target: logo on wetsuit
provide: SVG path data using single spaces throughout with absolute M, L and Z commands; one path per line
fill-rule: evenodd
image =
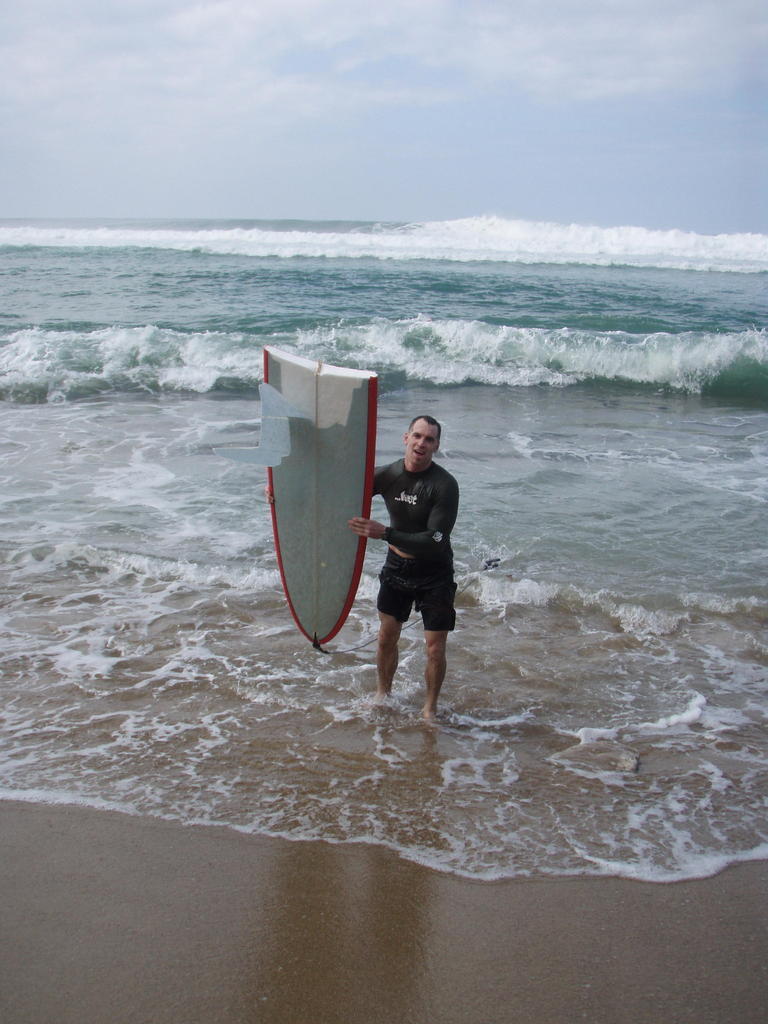
M 402 502 L 414 505 L 417 503 L 417 494 L 408 494 L 404 491 L 402 491 L 400 496 L 397 497 L 393 500 L 396 502 Z

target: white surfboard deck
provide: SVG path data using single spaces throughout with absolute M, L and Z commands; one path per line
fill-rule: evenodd
M 268 465 L 269 483 L 273 494 L 272 521 L 279 568 L 288 605 L 299 629 L 317 646 L 328 642 L 340 629 L 348 615 L 357 592 L 365 554 L 365 539 L 353 534 L 346 523 L 354 516 L 369 517 L 372 494 L 376 436 L 377 378 L 374 373 L 343 368 L 300 357 L 265 346 L 261 444 L 258 448 L 219 449 L 219 453 L 240 461 Z

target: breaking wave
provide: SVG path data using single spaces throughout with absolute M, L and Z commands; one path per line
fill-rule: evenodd
M 754 232 L 708 235 L 678 229 L 655 230 L 637 226 L 602 227 L 483 216 L 455 220 L 400 224 L 348 222 L 256 221 L 228 222 L 66 222 L 0 223 L 0 247 L 109 248 L 140 248 L 165 249 L 262 258 L 295 258 L 413 260 L 572 264 L 629 266 L 702 271 L 768 272 L 768 236 Z
M 724 333 L 685 332 L 638 335 L 620 332 L 510 327 L 465 320 L 441 321 L 419 317 L 397 321 L 376 319 L 360 325 L 337 325 L 265 338 L 242 333 L 176 330 L 154 326 L 106 328 L 82 331 L 29 328 L 0 334 L 0 399 L 26 403 L 87 398 L 107 392 L 196 393 L 252 391 L 262 379 L 262 347 L 265 342 L 315 359 L 378 371 L 384 388 L 398 388 L 411 381 L 438 387 L 468 384 L 513 387 L 549 386 L 560 387 L 599 382 L 661 388 L 688 393 L 704 393 L 757 402 L 768 402 L 768 336 L 763 328 Z

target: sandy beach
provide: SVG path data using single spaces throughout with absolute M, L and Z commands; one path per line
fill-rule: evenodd
M 736 867 L 704 881 L 659 885 L 610 879 L 511 880 L 494 883 L 467 881 L 404 862 L 381 848 L 291 842 L 242 835 L 218 828 L 188 827 L 82 808 L 5 802 L 0 805 L 0 879 L 3 913 L 0 928 L 0 1019 L 6 1024 L 149 1024 L 397 1022 L 484 1024 L 495 1022 L 642 1024 L 763 1022 L 768 997 L 768 866 L 763 862 Z

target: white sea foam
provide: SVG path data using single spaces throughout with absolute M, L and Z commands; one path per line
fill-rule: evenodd
M 681 727 L 687 727 L 700 721 L 707 703 L 706 697 L 699 693 L 694 693 L 685 709 L 680 712 L 661 717 L 657 721 L 640 723 L 634 727 L 635 731 L 642 732 L 656 732 L 675 729 Z
M 516 454 L 522 458 L 529 459 L 533 457 L 532 447 L 533 441 L 531 437 L 513 432 L 509 432 L 506 436 L 510 443 L 512 448 Z
M 558 585 L 543 583 L 530 579 L 515 580 L 498 573 L 484 574 L 478 576 L 476 581 L 479 602 L 484 609 L 497 612 L 503 617 L 510 606 L 544 607 L 557 598 L 561 590 Z
M 544 608 L 558 601 L 575 612 L 585 614 L 594 610 L 613 621 L 621 631 L 641 639 L 671 635 L 689 618 L 686 613 L 648 608 L 641 604 L 624 600 L 606 591 L 592 592 L 552 582 L 543 582 L 527 578 L 515 579 L 502 572 L 497 571 L 492 573 L 483 573 L 468 581 L 467 588 L 476 595 L 481 608 L 497 613 L 500 618 L 505 618 L 508 610 L 513 607 Z
M 418 317 L 398 321 L 376 319 L 361 325 L 339 325 L 298 332 L 283 344 L 301 354 L 347 365 L 351 351 L 356 365 L 399 373 L 440 386 L 472 382 L 493 386 L 540 386 L 562 387 L 597 378 L 661 385 L 696 393 L 723 372 L 743 361 L 768 366 L 768 331 L 753 328 L 736 333 L 635 334 L 501 326 L 468 320 L 441 320 Z M 209 392 L 222 380 L 239 382 L 241 388 L 254 388 L 262 379 L 261 344 L 246 341 L 240 334 L 178 331 L 153 327 L 100 329 L 86 332 L 32 328 L 8 333 L 0 350 L 0 380 L 4 395 L 24 394 L 25 389 L 44 389 L 51 400 L 109 389 Z M 509 436 L 521 456 L 531 456 L 527 438 Z
M 622 725 L 607 728 L 595 727 L 585 727 L 575 730 L 574 734 L 581 744 L 590 744 L 600 741 L 614 741 L 620 739 L 626 740 L 638 734 L 656 734 L 687 728 L 701 721 L 707 706 L 707 699 L 701 694 L 697 692 L 690 697 L 686 706 L 681 711 L 662 716 L 656 720 L 636 723 L 628 721 Z
M 209 392 L 220 378 L 234 377 L 247 381 L 261 380 L 263 358 L 260 346 L 243 346 L 241 335 L 203 331 L 187 333 L 150 326 L 137 327 L 111 327 L 89 331 L 25 329 L 6 335 L 0 354 L 0 377 L 4 391 L 31 386 L 46 386 L 54 397 L 66 397 L 68 392 L 92 389 L 96 383 L 106 387 Z
M 686 606 L 698 611 L 702 611 L 724 616 L 729 616 L 740 613 L 751 615 L 768 621 L 768 603 L 755 596 L 751 596 L 743 598 L 734 598 L 716 594 L 691 593 L 684 596 L 683 601 Z
M 241 591 L 273 591 L 279 584 L 278 570 L 256 565 L 198 563 L 186 559 L 105 548 L 74 542 L 63 542 L 46 549 L 32 549 L 19 552 L 13 559 L 15 572 L 36 577 L 45 572 L 61 571 L 71 564 L 78 564 L 107 575 L 109 579 L 116 582 L 130 575 L 149 582 L 183 583 L 198 589 L 207 589 L 213 586 L 225 586 Z
M 504 730 L 517 727 L 531 720 L 534 712 L 527 710 L 518 714 L 496 717 L 490 714 L 476 714 L 453 712 L 450 717 L 451 723 L 461 727 L 473 728 L 491 732 Z
M 698 333 L 631 335 L 623 332 L 509 327 L 473 321 L 438 320 L 419 317 L 404 321 L 376 320 L 364 325 L 323 328 L 299 333 L 296 345 L 301 353 L 321 353 L 330 360 L 339 352 L 354 351 L 360 364 L 403 370 L 413 379 L 425 379 L 436 384 L 476 383 L 507 386 L 566 385 L 597 378 L 663 385 L 694 392 L 740 359 L 768 365 L 768 333 L 763 328 L 734 333 Z
M 36 246 L 66 248 L 152 248 L 264 257 L 352 258 L 549 263 L 615 264 L 680 269 L 756 272 L 768 270 L 768 236 L 751 233 L 706 235 L 680 230 L 656 230 L 635 226 L 599 227 L 483 216 L 455 220 L 396 225 L 349 225 L 345 231 L 336 224 L 326 230 L 322 223 L 276 225 L 167 227 L 145 223 L 112 225 L 68 224 L 0 224 L 0 246 Z

